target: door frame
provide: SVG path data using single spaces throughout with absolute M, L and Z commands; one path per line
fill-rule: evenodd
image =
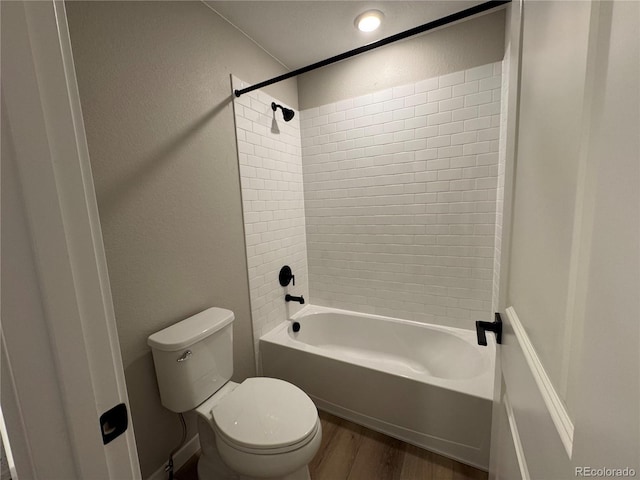
M 107 445 L 103 445 L 99 422 L 101 413 L 120 403 L 129 405 L 103 243 L 67 23 L 64 2 L 56 0 L 42 2 L 24 1 L 2 8 L 3 71 L 2 97 L 16 156 L 17 172 L 31 244 L 44 316 L 42 330 L 29 332 L 30 324 L 17 329 L 4 328 L 2 333 L 3 409 L 19 475 L 23 472 L 25 478 L 55 476 L 55 472 L 47 469 L 47 452 L 37 451 L 30 447 L 36 437 L 52 444 L 68 440 L 77 478 L 141 479 L 133 428 L 129 413 L 129 428 L 119 437 Z M 53 395 L 59 398 L 64 410 L 50 414 L 63 416 L 67 435 L 31 425 L 27 421 L 36 402 L 24 401 L 27 394 L 46 398 Z M 26 348 L 33 362 L 53 360 L 58 389 L 35 385 L 27 392 L 18 385 L 30 373 L 26 364 L 17 360 Z M 48 334 L 50 350 L 29 349 L 30 339 L 43 330 Z M 2 318 L 9 325 L 13 318 Z

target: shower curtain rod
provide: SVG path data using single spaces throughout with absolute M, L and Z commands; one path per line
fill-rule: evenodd
M 511 2 L 511 0 L 492 0 L 444 17 L 382 39 L 372 43 L 343 53 L 284 74 L 240 90 L 234 90 L 235 97 L 239 97 L 243 94 L 268 86 L 293 77 L 340 61 L 369 51 L 412 36 L 449 24 L 486 11 L 502 6 Z

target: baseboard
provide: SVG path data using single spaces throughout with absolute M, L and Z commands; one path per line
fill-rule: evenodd
M 197 434 L 189 440 L 183 446 L 174 456 L 174 472 L 178 470 L 195 454 L 200 450 L 199 436 Z M 168 460 L 156 471 L 145 480 L 166 480 L 168 477 L 165 468 L 167 466 Z

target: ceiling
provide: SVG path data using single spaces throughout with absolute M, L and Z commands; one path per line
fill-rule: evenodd
M 362 0 L 340 1 L 244 1 L 240 0 L 230 1 L 207 0 L 205 3 L 252 39 L 287 68 L 293 70 L 443 17 L 485 2 L 474 0 L 373 1 Z M 359 14 L 370 9 L 381 10 L 385 16 L 382 26 L 376 32 L 364 33 L 355 28 L 354 21 Z

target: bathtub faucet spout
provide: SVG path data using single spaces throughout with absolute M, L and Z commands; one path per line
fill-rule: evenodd
M 306 302 L 305 301 L 302 295 L 298 297 L 297 296 L 293 296 L 289 294 L 286 294 L 285 296 L 285 300 L 286 302 L 295 301 L 301 303 L 299 304 L 303 304 Z

